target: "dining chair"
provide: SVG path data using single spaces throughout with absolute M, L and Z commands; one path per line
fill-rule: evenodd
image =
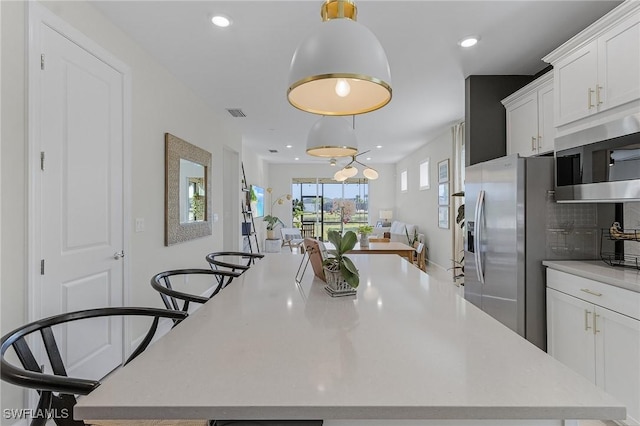
M 310 238 L 314 238 L 315 236 L 315 223 L 311 222 L 304 223 L 304 221 L 301 225 L 300 232 L 302 237 L 304 238 L 308 237 Z
M 143 352 L 151 342 L 157 330 L 160 318 L 167 318 L 175 321 L 184 319 L 189 315 L 184 312 L 162 309 L 130 307 L 110 307 L 64 313 L 35 321 L 24 325 L 4 335 L 0 345 L 1 379 L 8 383 L 37 391 L 39 395 L 38 404 L 30 423 L 31 426 L 45 426 L 48 414 L 54 413 L 53 421 L 60 426 L 74 425 L 72 426 L 86 425 L 83 421 L 73 420 L 73 408 L 76 404 L 76 395 L 88 395 L 100 385 L 99 380 L 71 377 L 67 377 L 67 369 L 53 330 L 62 327 L 67 323 L 101 317 L 152 317 L 153 321 L 146 335 L 123 365 L 127 364 Z M 36 345 L 44 347 L 52 373 L 45 373 L 42 365 L 48 362 L 43 359 L 37 359 L 32 350 Z M 9 362 L 5 357 L 9 347 L 13 349 L 23 368 Z M 66 347 L 73 336 L 66 333 Z
M 205 256 L 206 260 L 209 264 L 212 270 L 217 271 L 226 271 L 236 273 L 239 275 L 231 276 L 221 276 L 217 277 L 218 281 L 222 288 L 227 287 L 236 276 L 240 275 L 250 268 L 251 265 L 254 264 L 256 259 L 262 259 L 265 255 L 261 253 L 252 253 L 232 251 L 225 251 L 221 252 L 214 252 L 210 253 Z M 233 259 L 234 263 L 230 261 L 229 258 Z
M 414 264 L 420 269 L 426 272 L 426 252 L 424 243 L 415 242 L 414 245 L 416 252 L 414 259 Z
M 204 304 L 218 293 L 223 287 L 224 279 L 232 279 L 241 275 L 241 272 L 233 271 L 205 269 L 178 269 L 161 272 L 156 274 L 151 278 L 151 285 L 160 295 L 165 306 L 169 310 L 188 312 L 191 303 Z M 212 293 L 208 296 L 198 295 L 182 291 L 176 289 L 176 281 L 172 284 L 171 280 L 179 276 L 184 283 L 192 281 L 194 276 L 207 276 L 211 276 L 210 280 L 205 279 L 205 287 L 210 281 L 215 283 Z M 182 320 L 174 320 L 174 326 L 178 324 Z M 185 287 L 181 282 L 180 287 Z
M 301 235 L 299 228 L 281 228 L 282 242 L 282 247 L 287 246 L 289 247 L 292 253 L 294 247 L 298 249 L 298 252 L 303 253 L 303 244 L 304 240 Z
M 390 242 L 390 238 L 379 237 L 375 237 L 373 238 L 369 238 L 369 242 Z

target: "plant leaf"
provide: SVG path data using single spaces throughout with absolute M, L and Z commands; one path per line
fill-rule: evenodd
M 329 241 L 333 244 L 336 249 L 339 250 L 341 242 L 341 236 L 339 232 L 340 231 L 334 230 L 328 232 L 328 237 Z
M 352 231 L 347 231 L 342 238 L 341 244 L 336 245 L 339 249 L 340 253 L 343 254 L 353 249 L 357 242 L 357 238 L 356 234 Z
M 354 274 L 358 274 L 359 272 L 358 270 L 353 263 L 349 257 L 343 256 L 342 261 L 345 268 L 350 272 Z
M 349 285 L 353 288 L 357 288 L 359 284 L 359 277 L 358 272 L 354 273 L 348 269 L 344 261 L 341 265 L 341 272 L 342 276 Z M 349 262 L 351 261 L 347 259 Z M 343 260 L 345 259 L 344 257 Z

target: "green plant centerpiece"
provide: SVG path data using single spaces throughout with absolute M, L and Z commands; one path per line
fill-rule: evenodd
M 369 225 L 362 225 L 358 227 L 358 233 L 362 234 L 363 235 L 368 235 L 372 233 L 373 231 L 373 226 Z
M 369 247 L 369 240 L 368 235 L 372 233 L 373 232 L 373 228 L 372 226 L 367 224 L 368 225 L 362 225 L 358 227 L 358 232 L 360 235 L 360 246 L 361 248 L 365 248 Z
M 352 292 L 359 284 L 359 272 L 351 260 L 345 254 L 354 248 L 357 241 L 357 235 L 352 231 L 348 231 L 342 236 L 340 232 L 336 230 L 328 231 L 328 238 L 335 248 L 328 251 L 328 256 L 323 262 L 325 277 L 328 287 L 336 293 L 343 292 Z

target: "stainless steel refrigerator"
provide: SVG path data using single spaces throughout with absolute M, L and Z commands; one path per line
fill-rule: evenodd
M 465 298 L 540 348 L 546 350 L 545 272 L 542 263 L 546 253 L 546 203 L 549 191 L 553 190 L 553 157 L 520 158 L 515 154 L 471 166 L 465 169 L 465 216 L 467 231 L 465 246 Z

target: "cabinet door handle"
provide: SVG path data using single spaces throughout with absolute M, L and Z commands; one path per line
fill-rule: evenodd
M 583 288 L 580 290 L 591 295 L 598 296 L 602 296 L 602 293 L 599 293 L 586 288 Z
M 532 137 L 531 140 L 531 147 L 532 151 L 535 151 L 536 149 L 536 142 L 537 138 L 536 137 Z
M 594 93 L 594 90 L 589 87 L 588 90 L 588 108 L 589 110 L 595 106 L 593 105 L 592 104 L 592 93 Z
M 595 334 L 601 331 L 597 329 L 597 317 L 601 316 L 599 314 L 594 313 L 593 318 L 593 330 L 594 334 Z
M 599 105 L 603 103 L 603 102 L 601 99 L 600 92 L 603 88 L 602 86 L 598 85 L 596 85 L 596 104 Z
M 541 149 L 541 144 L 542 136 L 538 135 L 538 136 L 537 140 L 538 138 L 537 148 L 540 149 Z
M 590 321 L 589 320 L 589 316 L 591 313 L 592 312 L 585 309 L 585 316 L 584 321 L 585 327 L 585 331 L 587 331 L 591 328 L 589 325 Z

